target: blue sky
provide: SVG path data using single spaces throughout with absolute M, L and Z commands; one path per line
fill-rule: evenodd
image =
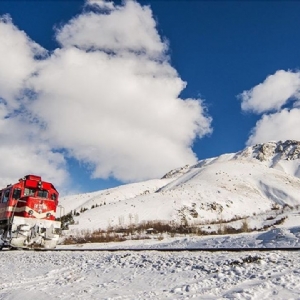
M 2 43 L 7 38 L 25 46 L 10 52 L 8 46 L 0 51 L 0 92 L 4 110 L 3 117 L 5 128 L 16 129 L 22 127 L 26 134 L 13 140 L 1 127 L 0 135 L 9 148 L 2 155 L 25 153 L 23 158 L 13 161 L 11 171 L 0 174 L 1 181 L 23 175 L 17 172 L 38 172 L 57 183 L 64 192 L 87 192 L 115 186 L 124 182 L 132 182 L 161 176 L 170 169 L 201 159 L 241 150 L 247 145 L 270 140 L 300 139 L 299 129 L 300 123 L 299 105 L 300 77 L 299 73 L 300 27 L 300 1 L 150 1 L 137 1 L 133 7 L 121 2 L 89 1 L 89 7 L 85 1 L 0 1 L 0 13 L 3 17 Z M 9 71 L 9 84 L 3 79 L 8 70 L 15 70 L 14 63 L 19 60 L 24 68 L 17 73 Z M 85 103 L 77 94 L 92 98 L 98 93 L 100 97 Z M 82 77 L 68 79 L 75 71 L 82 72 Z M 32 142 L 22 149 L 17 141 L 24 138 L 24 143 Z M 96 17 L 104 16 L 102 12 L 113 17 L 96 21 Z M 107 71 L 99 71 L 96 66 L 102 62 Z M 101 86 L 106 75 L 111 79 Z M 5 51 L 9 51 L 12 57 L 10 62 Z M 121 74 L 124 67 L 128 73 L 124 72 L 124 82 Z M 32 162 L 28 158 L 34 150 Z M 69 73 L 65 71 L 72 61 Z M 31 74 L 23 70 L 32 68 Z M 80 84 L 88 89 L 80 90 Z M 15 153 L 9 149 L 17 149 Z

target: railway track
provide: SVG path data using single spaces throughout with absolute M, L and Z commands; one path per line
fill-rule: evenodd
M 257 252 L 280 251 L 300 251 L 300 247 L 273 247 L 271 248 L 159 248 L 117 248 L 100 248 L 102 249 L 97 248 L 85 249 L 72 248 L 40 249 L 27 249 L 25 250 L 42 251 L 46 252 L 51 251 L 61 252 L 65 251 L 72 252 L 123 252 L 127 251 L 138 252 L 146 252 L 150 251 L 155 252 Z M 21 249 L 19 250 L 23 250 L 25 249 Z

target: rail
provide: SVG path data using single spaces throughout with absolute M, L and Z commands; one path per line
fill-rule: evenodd
M 139 252 L 145 252 L 150 251 L 155 252 L 185 252 L 183 251 L 190 252 L 256 252 L 279 251 L 300 251 L 300 247 L 270 247 L 268 248 L 92 248 L 88 249 L 68 248 L 43 249 L 28 249 L 30 250 L 47 252 L 48 251 L 57 251 L 62 252 L 60 251 L 83 252 L 96 252 L 94 251 L 103 252 L 122 252 L 126 251 Z M 20 249 L 23 250 L 25 249 Z

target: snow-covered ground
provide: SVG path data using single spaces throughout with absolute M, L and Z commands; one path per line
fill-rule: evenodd
M 272 229 L 266 232 L 261 232 L 233 235 L 202 237 L 189 237 L 165 238 L 160 241 L 155 239 L 140 241 L 128 241 L 120 243 L 98 244 L 88 244 L 67 246 L 59 245 L 58 249 L 82 249 L 113 248 L 113 253 L 106 250 L 100 252 L 94 251 L 75 252 L 61 251 L 49 252 L 37 251 L 2 251 L 0 263 L 0 299 L 11 300 L 25 300 L 38 299 L 42 300 L 57 299 L 111 299 L 120 300 L 151 299 L 292 299 L 300 299 L 300 257 L 298 251 L 256 251 L 232 252 L 228 251 L 210 252 L 206 251 L 194 252 L 158 252 L 158 248 L 189 248 L 204 247 L 208 248 L 241 247 L 245 248 L 252 247 L 300 247 L 300 227 L 281 228 Z M 129 248 L 152 248 L 152 251 L 142 250 L 135 252 Z M 122 247 L 128 249 L 121 251 L 115 250 Z
M 53 299 L 116 299 L 120 300 L 147 299 L 272 299 L 299 299 L 300 291 L 300 272 L 299 268 L 300 260 L 299 252 L 280 252 L 276 251 L 262 252 L 161 252 L 154 251 L 134 252 L 129 251 L 117 252 L 55 252 L 3 251 L 0 263 L 1 270 L 0 299 L 10 300 Z

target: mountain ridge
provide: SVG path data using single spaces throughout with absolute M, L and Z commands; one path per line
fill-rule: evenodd
M 100 228 L 128 226 L 154 220 L 179 224 L 187 224 L 191 226 L 202 226 L 219 222 L 228 222 L 247 218 L 251 226 L 255 228 L 256 216 L 273 213 L 275 209 L 282 212 L 286 208 L 297 208 L 300 204 L 299 192 L 300 186 L 300 141 L 288 140 L 286 141 L 270 142 L 247 147 L 236 153 L 223 154 L 217 157 L 205 159 L 192 166 L 186 166 L 172 170 L 164 175 L 161 179 L 157 179 L 120 186 L 115 188 L 92 193 L 63 197 L 60 202 L 66 207 L 66 212 L 87 210 L 74 217 L 76 224 L 72 227 L 96 230 Z

